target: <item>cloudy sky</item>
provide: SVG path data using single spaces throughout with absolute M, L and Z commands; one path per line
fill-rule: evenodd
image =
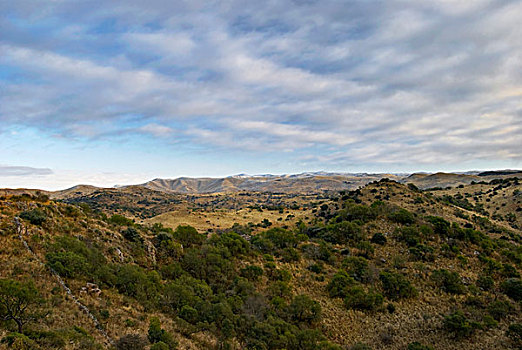
M 430 1 L 312 1 L 169 1 L 0 0 L 0 187 L 35 187 L 54 189 L 85 183 L 108 186 L 141 182 L 157 177 L 200 176 L 220 176 L 241 173 L 293 173 L 318 170 L 352 172 L 399 172 L 515 168 L 522 165 L 522 1 L 452 0 Z

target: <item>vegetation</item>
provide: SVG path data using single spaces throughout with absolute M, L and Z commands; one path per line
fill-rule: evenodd
M 139 219 L 149 214 L 137 209 L 129 216 L 129 207 L 91 207 L 83 203 L 66 204 L 39 197 L 6 197 L 0 200 L 0 238 L 5 243 L 0 249 L 5 268 L 0 273 L 0 310 L 3 344 L 11 347 L 96 349 L 110 346 L 104 332 L 111 338 L 116 349 L 166 349 L 189 348 L 220 349 L 362 349 L 378 348 L 428 350 L 436 343 L 447 349 L 471 349 L 466 340 L 479 331 L 481 339 L 492 348 L 520 346 L 522 283 L 520 279 L 522 256 L 520 232 L 510 229 L 512 222 L 497 220 L 463 206 L 466 202 L 437 197 L 418 188 L 384 180 L 355 191 L 296 198 L 277 195 L 242 194 L 235 203 L 230 196 L 187 197 L 186 208 L 207 219 L 207 214 L 227 209 L 239 217 L 249 210 L 259 218 L 255 223 L 239 223 L 218 227 L 215 220 L 206 231 L 183 223 L 175 226 Z M 389 328 L 389 320 L 419 320 L 415 327 Z M 23 236 L 29 252 L 16 233 L 16 215 L 27 229 Z M 157 199 L 140 199 L 142 207 L 154 202 L 154 210 L 160 210 L 163 197 L 159 193 Z M 85 308 L 80 309 L 67 294 L 67 288 Z M 11 306 L 17 297 L 18 313 Z M 171 208 L 172 202 L 164 201 L 165 208 Z M 452 312 L 441 314 L 439 307 Z M 87 308 L 96 321 L 86 314 Z

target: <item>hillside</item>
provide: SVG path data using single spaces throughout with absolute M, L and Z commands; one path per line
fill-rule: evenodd
M 326 191 L 352 190 L 365 185 L 370 182 L 384 178 L 396 179 L 400 179 L 401 176 L 390 174 L 346 174 L 324 173 L 306 173 L 294 175 L 282 175 L 248 176 L 242 175 L 223 178 L 191 178 L 163 179 L 155 179 L 140 186 L 154 190 L 172 193 L 189 193 L 193 194 L 212 193 L 227 193 L 244 191 L 249 192 L 298 193 L 320 193 Z
M 13 320 L 0 325 L 0 347 L 82 349 L 142 349 L 402 349 L 515 349 L 522 345 L 522 282 L 519 277 L 522 270 L 520 183 L 515 177 L 448 189 L 423 191 L 414 185 L 387 180 L 374 181 L 357 190 L 335 192 L 319 195 L 246 192 L 226 194 L 184 195 L 151 190 L 140 186 L 115 189 L 79 188 L 71 191 L 59 201 L 49 199 L 44 192 L 6 192 L 0 198 L 0 313 L 2 297 L 17 288 L 32 296 L 28 309 L 38 318 L 19 329 Z

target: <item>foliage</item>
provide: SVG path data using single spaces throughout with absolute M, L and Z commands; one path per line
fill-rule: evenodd
M 45 212 L 40 209 L 36 208 L 37 209 L 33 209 L 25 211 L 21 213 L 20 213 L 19 217 L 28 221 L 32 224 L 35 225 L 41 225 L 47 220 L 47 216 Z
M 451 272 L 444 269 L 436 270 L 430 275 L 432 279 L 436 284 L 437 286 L 446 292 L 454 294 L 462 294 L 466 291 L 464 285 L 461 280 L 460 275 L 456 272 Z
M 502 283 L 501 287 L 504 293 L 516 301 L 521 301 L 522 299 L 522 280 L 518 278 L 510 278 L 508 279 Z
M 22 282 L 10 279 L 0 279 L 0 320 L 7 321 L 13 321 L 17 326 L 18 333 L 23 333 L 23 328 L 27 323 L 35 321 L 43 316 L 38 311 L 39 307 L 43 304 L 43 300 L 41 299 L 37 289 L 32 281 Z
M 121 226 L 133 226 L 134 224 L 133 220 L 130 219 L 125 217 L 125 216 L 117 214 L 114 214 L 107 220 L 111 223 Z
M 344 298 L 347 294 L 347 289 L 355 284 L 355 280 L 350 276 L 349 276 L 347 272 L 343 270 L 340 270 L 334 275 L 330 281 L 327 286 L 327 290 L 331 298 L 340 297 Z
M 370 242 L 377 244 L 382 245 L 386 244 L 387 240 L 385 236 L 381 233 L 375 233 L 370 240 Z
M 172 350 L 177 348 L 178 344 L 172 337 L 172 335 L 161 328 L 160 320 L 156 317 L 152 317 L 149 322 L 148 337 L 149 342 L 154 345 L 156 349 L 165 349 Z
M 318 322 L 321 317 L 321 308 L 320 304 L 312 299 L 306 295 L 296 295 L 289 306 L 288 311 L 291 320 L 298 323 L 312 324 Z
M 128 334 L 121 337 L 116 341 L 115 346 L 116 350 L 141 350 L 145 349 L 145 346 L 148 345 L 147 341 L 143 336 L 136 334 Z
M 392 300 L 396 300 L 405 298 L 409 298 L 417 296 L 417 291 L 413 285 L 408 281 L 406 277 L 400 274 L 393 272 L 381 272 L 380 277 L 385 295 Z
M 344 301 L 345 306 L 350 309 L 367 310 L 375 310 L 380 307 L 381 307 L 384 299 L 382 295 L 378 293 L 371 291 L 365 291 L 363 287 L 357 285 L 347 289 L 346 294 Z
M 469 320 L 460 309 L 450 314 L 445 317 L 443 322 L 443 326 L 447 331 L 451 333 L 457 338 L 461 338 L 469 336 L 473 334 L 476 329 L 480 328 L 480 324 L 476 322 Z
M 396 210 L 389 214 L 389 219 L 395 222 L 400 224 L 407 225 L 415 223 L 415 218 L 414 214 L 403 208 L 401 208 Z
M 199 234 L 195 228 L 191 226 L 187 225 L 179 225 L 174 232 L 174 238 L 178 240 L 184 247 L 198 246 L 202 244 L 205 240 L 205 235 Z
M 522 323 L 514 323 L 509 326 L 507 332 L 506 330 L 506 334 L 518 347 L 522 347 Z

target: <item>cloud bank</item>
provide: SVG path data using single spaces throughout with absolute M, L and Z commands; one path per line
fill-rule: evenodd
M 472 160 L 518 164 L 522 161 L 522 25 L 522 3 L 507 1 L 281 1 L 253 2 L 161 1 L 146 2 L 66 1 L 13 1 L 0 4 L 2 35 L 0 39 L 0 119 L 3 125 L 34 128 L 56 136 L 86 140 L 109 140 L 117 135 L 130 134 L 145 138 L 172 140 L 201 149 L 219 150 L 225 159 L 232 152 L 274 154 L 327 168 L 334 165 L 457 164 Z

